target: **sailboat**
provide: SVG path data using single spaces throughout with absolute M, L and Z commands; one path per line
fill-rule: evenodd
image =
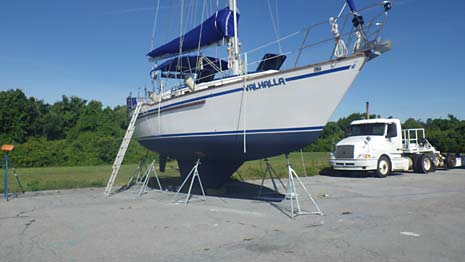
M 376 26 L 368 25 L 352 0 L 347 0 L 337 17 L 331 19 L 328 28 L 332 33 L 334 44 L 331 60 L 285 69 L 280 69 L 287 57 L 283 54 L 265 54 L 255 71 L 247 70 L 247 56 L 241 52 L 238 34 L 239 15 L 236 0 L 230 0 L 228 6 L 215 12 L 201 24 L 183 35 L 152 50 L 147 55 L 156 63 L 151 73 L 153 81 L 159 84 L 159 92 L 152 94 L 150 100 L 144 102 L 137 119 L 134 136 L 139 143 L 148 149 L 160 153 L 160 170 L 163 171 L 168 157 L 177 160 L 182 178 L 186 176 L 199 158 L 201 163 L 198 169 L 204 185 L 211 187 L 221 186 L 245 161 L 260 159 L 294 151 L 312 143 L 316 140 L 350 86 L 367 62 L 390 49 L 390 41 L 380 41 L 379 34 L 384 22 L 379 23 L 374 35 L 368 31 Z M 228 60 L 193 53 L 199 49 L 208 47 L 219 43 L 227 43 Z M 352 23 L 349 34 L 339 33 L 337 22 L 349 16 Z M 353 52 L 349 52 L 343 39 L 344 35 L 354 39 Z M 182 84 L 175 87 L 168 87 L 163 79 L 181 79 Z M 386 17 L 391 5 L 389 1 L 384 1 L 374 7 L 381 7 Z M 128 97 L 128 107 L 133 108 L 138 101 Z M 374 36 L 375 40 L 369 40 L 369 36 Z

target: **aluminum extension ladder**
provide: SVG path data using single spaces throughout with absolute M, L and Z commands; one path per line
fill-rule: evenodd
M 126 152 L 132 137 L 135 130 L 135 124 L 141 109 L 144 103 L 143 102 L 139 102 L 134 110 L 129 124 L 124 137 L 117 155 L 114 162 L 113 167 L 112 173 L 109 179 L 105 191 L 105 193 L 108 197 L 111 193 L 112 188 L 117 176 L 124 158 Z

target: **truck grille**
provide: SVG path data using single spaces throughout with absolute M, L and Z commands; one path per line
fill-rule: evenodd
M 337 146 L 336 151 L 336 158 L 340 158 L 353 159 L 354 157 L 354 146 L 352 145 L 340 145 L 342 146 Z

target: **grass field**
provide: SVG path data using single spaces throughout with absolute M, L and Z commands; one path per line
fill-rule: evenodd
M 102 166 L 68 167 L 21 168 L 16 170 L 25 191 L 53 190 L 60 189 L 80 188 L 91 187 L 105 187 L 111 171 L 111 165 L 106 165 Z M 322 152 L 304 152 L 303 156 L 306 174 L 304 171 L 300 153 L 291 153 L 289 157 L 293 168 L 300 176 L 311 175 L 317 175 L 320 170 L 328 166 L 328 153 Z M 265 165 L 263 160 L 248 161 L 233 175 L 233 179 L 257 179 L 262 177 L 265 169 Z M 134 173 L 137 167 L 136 164 L 122 165 L 115 185 L 124 185 Z M 269 159 L 271 165 L 278 175 L 282 177 L 287 177 L 287 170 L 284 156 L 277 156 Z M 160 177 L 170 177 L 179 176 L 179 171 L 176 161 L 168 162 L 164 173 L 158 172 Z M 9 177 L 9 192 L 18 192 L 19 190 L 16 180 L 10 168 Z M 0 192 L 4 191 L 4 168 L 0 169 Z

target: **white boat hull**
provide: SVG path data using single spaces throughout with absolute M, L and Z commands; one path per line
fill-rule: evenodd
M 303 147 L 313 142 L 318 136 L 365 63 L 367 58 L 361 53 L 347 58 L 335 61 L 283 71 L 268 72 L 223 80 L 223 83 L 217 82 L 217 86 L 176 97 L 151 105 L 145 105 L 142 109 L 136 124 L 135 138 L 144 146 L 163 155 L 167 155 L 178 160 L 182 175 L 186 175 L 196 158 L 202 158 L 205 176 L 209 180 L 213 181 L 210 185 L 219 185 L 237 169 L 244 161 L 262 158 L 289 152 Z

